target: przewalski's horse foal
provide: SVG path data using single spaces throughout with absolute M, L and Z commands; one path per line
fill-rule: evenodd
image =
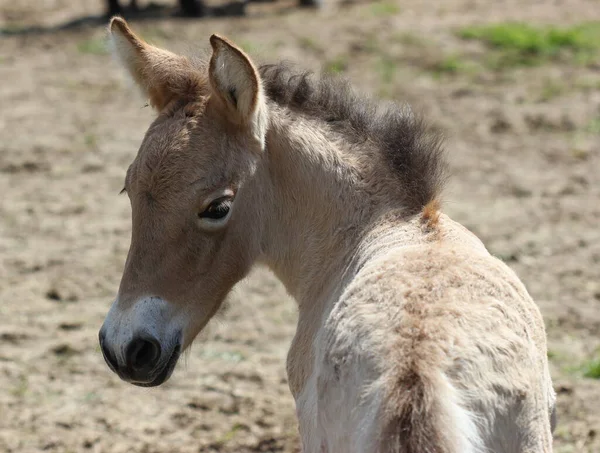
M 152 47 L 135 36 L 122 19 L 113 19 L 109 28 L 116 53 L 158 113 L 126 175 L 125 188 L 132 204 L 132 241 L 118 295 L 101 330 L 100 341 L 107 363 L 123 379 L 139 386 L 155 386 L 167 381 L 180 355 L 213 316 L 230 290 L 258 262 L 267 263 L 299 303 L 299 321 L 287 362 L 290 387 L 296 400 L 303 451 L 312 453 L 393 452 L 406 453 L 551 452 L 551 421 L 555 399 L 548 370 L 544 326 L 538 309 L 515 274 L 491 255 L 474 235 L 438 211 L 437 198 L 444 174 L 439 143 L 408 110 L 392 105 L 377 107 L 360 97 L 338 80 L 314 80 L 306 74 L 293 74 L 282 65 L 256 67 L 242 50 L 222 37 L 211 36 L 212 56 L 207 64 Z

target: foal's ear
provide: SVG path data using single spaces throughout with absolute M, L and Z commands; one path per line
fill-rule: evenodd
M 187 58 L 153 46 L 148 44 L 134 34 L 124 19 L 114 16 L 109 23 L 109 34 L 113 52 L 139 87 L 152 106 L 160 112 L 171 100 L 180 97 L 192 97 L 202 84 L 200 72 L 194 69 Z
M 267 110 L 259 73 L 249 58 L 241 49 L 225 38 L 212 34 L 210 41 L 213 50 L 209 67 L 209 78 L 213 92 L 225 108 L 228 118 L 234 123 L 244 125 L 250 128 L 251 132 L 264 149 L 264 144 L 267 125 Z

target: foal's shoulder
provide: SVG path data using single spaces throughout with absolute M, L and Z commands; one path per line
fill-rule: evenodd
M 508 305 L 534 305 L 525 287 L 515 272 L 503 262 L 490 254 L 479 238 L 462 225 L 441 214 L 436 222 L 435 231 L 424 231 L 422 235 L 407 243 L 396 245 L 390 239 L 390 248 L 381 247 L 383 252 L 376 254 L 362 267 L 346 290 L 345 297 L 352 298 L 357 305 L 362 305 L 363 301 L 378 300 L 385 305 L 397 306 L 407 300 L 416 298 L 434 305 L 442 305 L 450 303 L 456 298 L 456 303 L 465 304 L 478 299 L 490 297 Z
M 523 338 L 533 338 L 541 354 L 544 353 L 544 325 L 539 309 L 516 274 L 504 263 L 490 254 L 479 239 L 465 228 L 445 216 L 439 219 L 438 231 L 428 240 L 418 240 L 411 244 L 392 247 L 377 255 L 363 266 L 345 289 L 331 312 L 329 327 L 340 344 L 350 345 L 358 342 L 371 348 L 384 347 L 379 343 L 401 331 L 403 340 L 412 347 L 421 341 L 439 346 L 452 343 L 450 337 L 462 336 L 487 342 L 491 339 L 513 338 L 515 332 L 528 332 Z M 419 332 L 429 332 L 423 338 Z

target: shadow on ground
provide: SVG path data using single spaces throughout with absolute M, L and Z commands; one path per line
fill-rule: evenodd
M 193 17 L 185 16 L 179 8 L 149 3 L 147 7 L 137 9 L 125 8 L 122 15 L 130 22 L 140 22 L 145 20 L 168 19 L 178 18 L 182 20 L 189 20 L 214 17 L 241 17 L 245 15 L 248 1 L 237 1 L 235 0 L 218 6 L 204 6 L 203 13 L 200 17 Z M 0 28 L 0 36 L 34 35 L 52 33 L 68 30 L 74 30 L 86 27 L 105 26 L 111 14 L 106 14 L 90 15 L 76 18 L 63 23 L 51 26 L 32 26 L 10 25 Z M 264 0 L 252 0 L 255 2 L 266 1 Z

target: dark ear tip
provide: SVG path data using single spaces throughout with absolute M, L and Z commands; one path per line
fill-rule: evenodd
M 145 45 L 144 41 L 137 37 L 129 27 L 126 21 L 122 17 L 118 16 L 113 16 L 109 23 L 108 29 L 110 34 L 114 34 L 119 35 L 125 38 L 133 45 L 139 49 L 143 48 Z
M 212 34 L 209 40 L 213 50 L 216 50 L 219 45 L 224 43 L 226 41 L 220 35 L 216 34 Z
M 111 32 L 119 31 L 124 34 L 126 34 L 128 30 L 128 26 L 127 23 L 122 17 L 118 16 L 113 16 L 110 20 L 108 28 Z

